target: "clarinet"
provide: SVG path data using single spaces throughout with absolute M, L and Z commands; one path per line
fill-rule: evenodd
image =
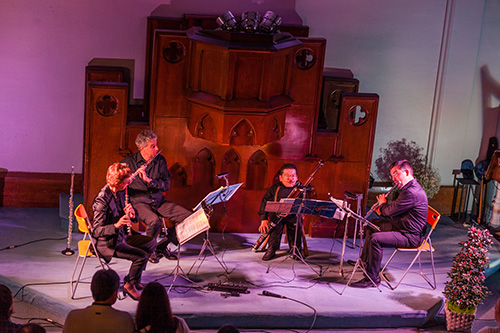
M 269 227 L 267 232 L 262 233 L 252 248 L 252 251 L 257 251 L 257 250 L 268 236 L 269 236 L 272 231 L 281 221 L 287 214 L 282 213 L 277 215 L 277 216 L 274 220 L 269 222 Z M 307 187 L 313 180 L 314 176 L 324 163 L 321 159 L 318 163 L 319 163 L 308 178 L 302 187 Z M 287 198 L 291 198 L 296 197 L 299 192 L 298 185 L 300 185 L 300 182 L 297 183 L 290 193 Z
M 384 194 L 384 198 L 385 196 L 386 198 L 398 187 L 401 182 L 402 181 L 398 181 L 389 191 Z M 369 211 L 365 215 L 365 219 L 367 219 L 370 214 L 379 207 L 378 200 L 377 203 L 373 205 Z
M 129 187 L 126 187 L 125 190 L 125 205 L 126 207 L 129 203 L 128 188 Z M 130 221 L 127 226 L 127 230 L 128 236 L 131 236 L 132 234 L 132 229 Z M 130 220 L 130 216 L 127 212 L 127 216 L 129 217 Z

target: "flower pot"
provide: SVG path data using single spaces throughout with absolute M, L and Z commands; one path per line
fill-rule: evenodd
M 448 331 L 465 332 L 470 332 L 471 330 L 472 324 L 475 317 L 475 313 L 471 314 L 467 313 L 460 313 L 449 310 L 447 301 L 445 305 L 446 327 Z

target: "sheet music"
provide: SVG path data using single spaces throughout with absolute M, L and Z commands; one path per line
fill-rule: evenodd
M 176 231 L 178 240 L 180 245 L 182 245 L 196 236 L 210 228 L 209 222 L 207 217 L 203 209 L 199 209 L 189 216 L 180 223 L 175 226 Z

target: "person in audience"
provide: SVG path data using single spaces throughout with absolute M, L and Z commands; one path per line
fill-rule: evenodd
M 240 332 L 238 328 L 235 326 L 231 324 L 226 324 L 222 326 L 221 326 L 217 332 L 218 333 L 238 333 Z
M 160 241 L 154 253 L 150 256 L 149 261 L 152 263 L 159 263 L 159 258 L 164 257 L 171 260 L 175 260 L 178 258 L 168 250 L 168 244 L 171 243 L 178 246 L 178 242 L 175 230 L 175 224 L 182 222 L 185 218 L 193 213 L 186 208 L 167 200 L 162 193 L 168 191 L 171 183 L 171 177 L 165 157 L 159 154 L 160 150 L 157 144 L 158 139 L 156 133 L 150 130 L 143 130 L 136 137 L 135 143 L 139 151 L 123 159 L 122 162 L 128 164 L 134 174 L 138 171 L 138 177 L 134 178 L 129 187 L 130 200 L 137 213 L 137 218 L 146 224 L 146 235 L 156 239 L 159 235 L 162 226 L 161 217 L 167 218 L 166 222 L 167 230 L 167 237 Z
M 17 333 L 46 333 L 46 332 L 45 328 L 38 324 L 34 323 L 29 323 L 21 326 L 22 327 L 17 330 Z
M 92 235 L 96 240 L 96 248 L 106 262 L 110 261 L 112 257 L 122 258 L 132 261 L 128 274 L 124 279 L 124 284 L 123 289 L 124 293 L 130 295 L 132 299 L 138 300 L 140 294 L 138 290 L 142 289 L 141 279 L 143 271 L 146 267 L 148 259 L 156 247 L 156 239 L 148 236 L 142 235 L 132 230 L 131 225 L 132 221 L 135 217 L 135 212 L 133 207 L 130 203 L 126 203 L 126 194 L 125 190 L 131 181 L 131 172 L 129 167 L 124 163 L 114 163 L 108 168 L 106 178 L 106 184 L 100 191 L 96 197 L 93 204 L 94 220 Z
M 0 283 L 0 332 L 5 332 L 7 333 L 16 332 L 17 329 L 21 327 L 21 325 L 12 322 L 10 319 L 13 312 L 13 298 L 11 290 L 6 286 Z
M 494 313 L 494 317 L 498 324 L 496 327 L 484 327 L 479 330 L 478 333 L 500 333 L 500 297 L 495 304 Z
M 269 232 L 270 227 L 270 223 L 279 220 L 279 214 L 268 212 L 265 210 L 267 202 L 272 201 L 279 201 L 283 198 L 287 198 L 298 183 L 297 168 L 294 164 L 283 164 L 279 171 L 279 182 L 271 186 L 266 192 L 262 198 L 259 213 L 261 223 L 258 229 L 261 233 Z M 297 221 L 297 214 L 288 214 L 281 218 L 281 222 L 276 225 L 270 232 L 267 250 L 262 258 L 263 262 L 275 258 L 277 249 L 279 249 L 284 226 L 286 226 L 286 232 L 290 250 L 293 248 L 295 240 L 295 232 Z M 302 233 L 302 226 L 299 222 L 297 233 L 297 248 L 301 253 Z
M 149 282 L 144 288 L 139 300 L 136 312 L 136 325 L 139 333 L 182 333 L 191 332 L 185 321 L 181 318 L 173 315 L 168 295 L 163 285 L 157 282 Z
M 70 311 L 66 318 L 63 329 L 63 333 L 85 333 L 90 332 L 111 333 L 118 332 L 123 333 L 134 332 L 135 328 L 134 322 L 132 316 L 127 312 L 115 309 L 111 306 L 116 302 L 120 284 L 120 279 L 117 273 L 111 269 L 106 270 L 100 270 L 96 271 L 92 278 L 91 285 L 92 296 L 94 300 L 93 304 L 83 309 L 78 309 Z
M 366 271 L 365 277 L 361 280 L 351 284 L 351 287 L 364 288 L 379 286 L 381 281 L 380 274 L 380 269 L 384 247 L 416 247 L 422 243 L 426 230 L 426 222 L 428 211 L 428 200 L 425 192 L 421 186 L 413 176 L 413 170 L 411 164 L 406 160 L 400 160 L 395 162 L 391 165 L 390 172 L 393 181 L 400 190 L 397 199 L 388 204 L 385 194 L 381 194 L 377 196 L 377 202 L 378 206 L 375 211 L 384 218 L 370 221 L 381 229 L 379 233 L 368 226 L 366 229 L 366 235 L 361 258 Z

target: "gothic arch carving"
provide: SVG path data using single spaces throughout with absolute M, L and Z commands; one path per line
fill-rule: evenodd
M 186 186 L 187 182 L 187 174 L 185 168 L 177 162 L 176 163 L 172 165 L 169 169 L 169 171 L 171 175 L 171 186 L 174 187 L 182 187 Z
M 221 168 L 221 173 L 228 173 L 228 179 L 230 184 L 238 183 L 241 160 L 240 156 L 235 149 L 231 148 L 231 149 L 227 151 L 224 155 L 222 159 Z M 224 180 L 220 181 L 220 185 L 226 185 Z
M 255 139 L 255 131 L 251 123 L 246 119 L 242 119 L 231 129 L 230 133 L 229 144 L 232 145 L 254 145 Z
M 217 131 L 214 119 L 208 114 L 205 114 L 200 120 L 197 125 L 196 128 L 196 136 L 203 139 L 212 141 L 216 141 Z
M 248 162 L 247 168 L 246 185 L 246 189 L 257 190 L 261 190 L 265 189 L 265 182 L 267 171 L 268 164 L 267 163 L 267 156 L 262 150 L 258 150 L 254 153 L 253 153 Z
M 193 168 L 193 185 L 195 186 L 211 188 L 214 184 L 215 172 L 215 161 L 214 156 L 208 148 L 204 148 L 198 152 L 194 159 Z

